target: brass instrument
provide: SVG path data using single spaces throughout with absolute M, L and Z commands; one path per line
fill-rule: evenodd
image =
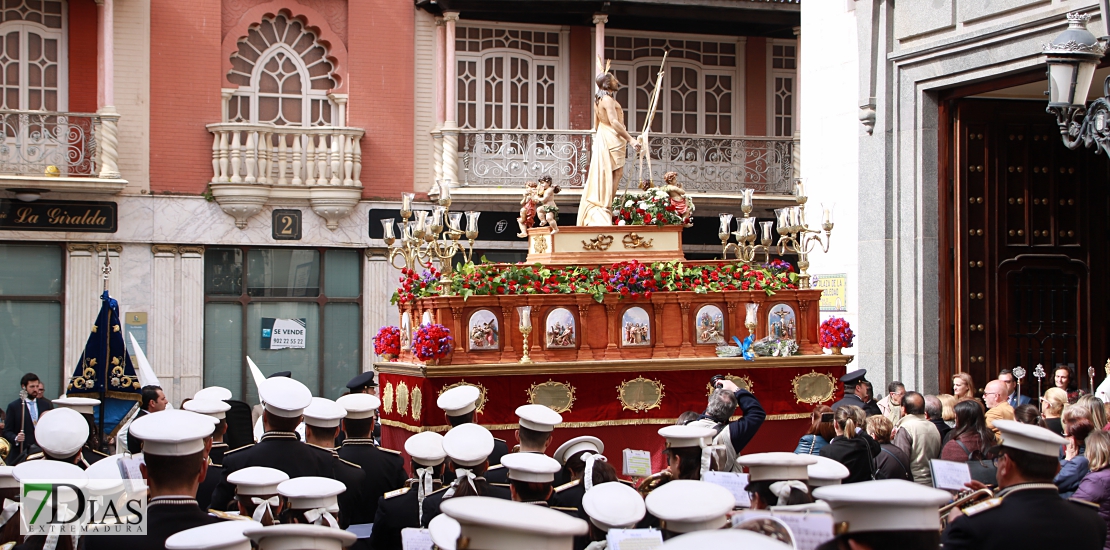
M 641 496 L 646 498 L 653 490 L 672 480 L 672 475 L 669 469 L 665 469 L 648 477 L 641 479 L 635 488 Z
M 942 529 L 946 528 L 948 520 L 947 517 L 950 511 L 956 508 L 963 509 L 988 499 L 994 498 L 994 492 L 988 488 L 983 488 L 958 496 L 953 502 L 941 507 L 939 511 Z
M 0 438 L 0 460 L 4 461 L 6 462 L 11 450 L 11 445 L 5 438 Z

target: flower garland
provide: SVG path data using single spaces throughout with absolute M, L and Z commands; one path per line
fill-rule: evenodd
M 745 264 L 720 262 L 707 265 L 687 265 L 677 261 L 646 264 L 635 261 L 625 261 L 596 268 L 572 266 L 549 268 L 542 265 L 470 263 L 460 265 L 452 275 L 451 293 L 464 297 L 489 295 L 560 294 L 590 294 L 599 303 L 608 295 L 614 294 L 621 298 L 649 298 L 656 292 L 693 292 L 702 294 L 728 290 L 760 290 L 771 296 L 778 290 L 797 289 L 797 276 L 791 268 L 766 269 Z M 391 303 L 405 305 L 419 298 L 441 295 L 442 289 L 437 280 L 427 278 L 433 271 L 420 275 L 408 270 L 401 279 L 401 286 L 394 295 Z
M 453 350 L 453 339 L 448 328 L 441 324 L 428 324 L 419 326 L 412 339 L 412 349 L 415 356 L 422 361 L 438 360 L 444 358 Z
M 383 326 L 373 338 L 375 355 L 384 356 L 390 356 L 397 357 L 400 353 L 400 329 L 396 326 Z
M 435 292 L 441 273 L 430 262 L 425 265 L 426 269 L 419 274 L 414 270 L 406 268 L 401 269 L 400 287 L 394 294 L 391 301 L 392 304 L 403 305 L 410 303 L 417 297 L 439 295 Z
M 822 322 L 820 326 L 819 335 L 819 343 L 823 348 L 846 347 L 852 347 L 854 338 L 854 334 L 845 318 L 833 317 Z
M 652 188 L 642 192 L 632 191 L 616 196 L 611 206 L 613 214 L 613 221 L 615 225 L 654 225 L 658 226 L 673 225 L 679 225 L 689 222 L 678 215 L 676 206 L 672 203 L 668 194 L 660 188 Z

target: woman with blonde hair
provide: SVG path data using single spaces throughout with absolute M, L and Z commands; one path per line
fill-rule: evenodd
M 937 396 L 942 405 L 942 420 L 951 428 L 955 428 L 956 418 L 954 408 L 958 400 L 953 394 L 941 394 Z
M 1110 434 L 1103 431 L 1096 431 L 1087 436 L 1085 445 L 1090 471 L 1083 479 L 1072 498 L 1099 505 L 1099 516 L 1110 525 Z M 1104 545 L 1104 550 L 1110 550 L 1110 533 Z
M 1067 392 L 1059 388 L 1053 387 L 1045 391 L 1044 395 L 1041 399 L 1042 403 L 1042 417 L 1044 418 L 1047 428 L 1059 435 L 1063 436 L 1063 427 L 1061 419 L 1064 408 L 1068 401 L 1068 397 Z
M 972 378 L 970 374 L 963 372 L 953 375 L 952 383 L 953 385 L 953 393 L 957 400 L 975 399 L 975 386 Z
M 1108 420 L 1107 414 L 1102 401 L 1098 397 L 1091 395 L 1084 395 L 1078 399 L 1075 405 L 1084 407 L 1090 411 L 1090 419 L 1096 430 L 1105 430 L 1107 426 Z

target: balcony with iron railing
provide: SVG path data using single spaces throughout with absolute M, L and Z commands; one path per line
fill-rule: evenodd
M 118 114 L 71 113 L 65 112 L 0 110 L 0 127 L 3 139 L 0 143 L 0 187 L 11 189 L 31 189 L 39 191 L 115 194 L 124 189 L 129 182 L 121 178 L 118 168 Z

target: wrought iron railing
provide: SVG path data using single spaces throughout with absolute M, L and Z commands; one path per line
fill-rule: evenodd
M 651 168 L 643 163 L 643 178 L 661 182 L 666 172 L 675 171 L 687 190 L 699 192 L 738 193 L 747 187 L 762 193 L 792 193 L 794 185 L 793 162 L 793 143 L 791 138 L 657 134 L 650 137 Z M 461 130 L 459 150 L 462 185 L 477 187 L 516 186 L 548 174 L 563 187 L 575 188 L 584 185 L 589 165 L 592 132 L 571 130 L 547 131 Z M 639 160 L 629 150 L 624 175 L 626 186 L 640 178 Z
M 0 144 L 0 175 L 14 175 L 36 177 L 100 177 L 100 150 L 98 138 L 104 118 L 97 114 L 36 111 L 0 110 L 0 126 L 3 130 L 3 140 Z

